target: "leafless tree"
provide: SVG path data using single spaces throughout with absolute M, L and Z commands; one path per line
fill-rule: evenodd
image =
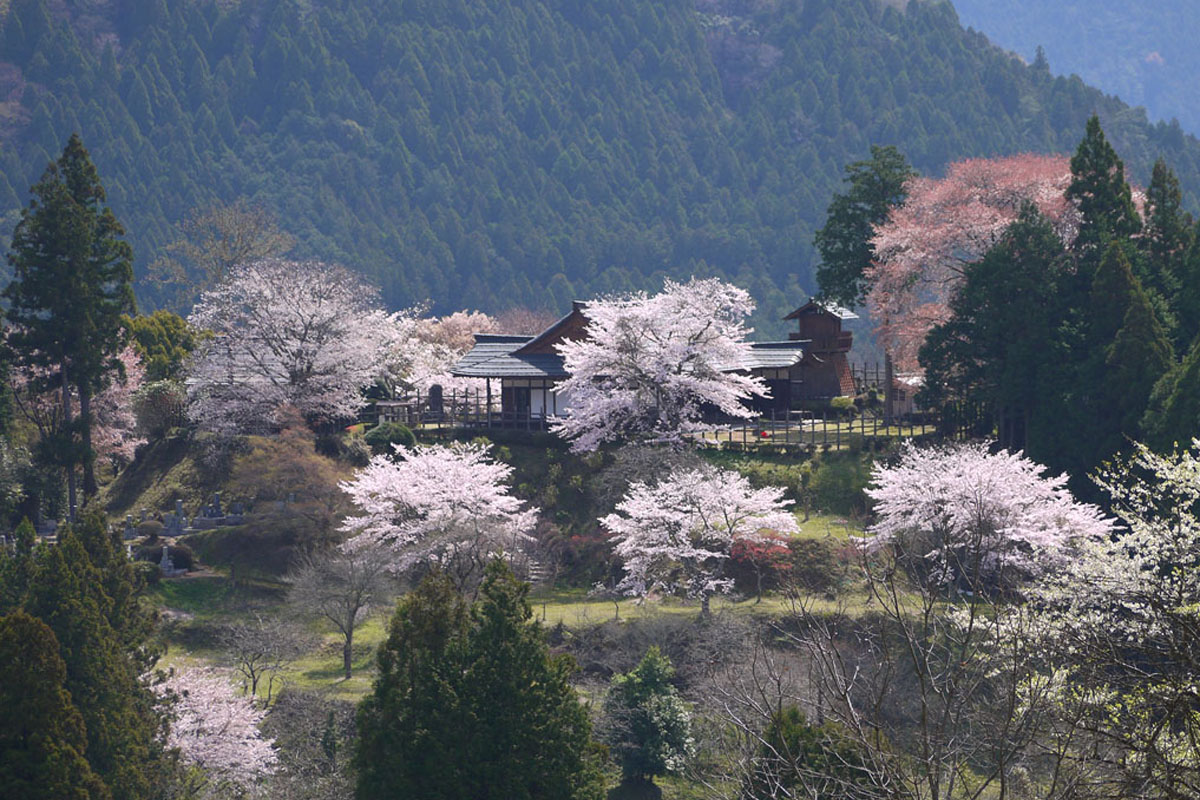
M 266 694 L 263 704 L 269 704 L 283 669 L 300 655 L 304 648 L 304 637 L 289 621 L 276 615 L 260 613 L 255 613 L 251 620 L 230 625 L 224 628 L 219 635 L 219 641 L 232 657 L 236 669 L 243 676 L 246 688 L 252 697 L 257 697 L 261 685 L 265 682 Z
M 290 600 L 299 611 L 328 620 L 343 638 L 343 664 L 345 679 L 352 677 L 352 649 L 355 630 L 369 615 L 372 610 L 387 604 L 393 595 L 393 584 L 388 571 L 389 560 L 386 552 L 376 546 L 364 546 L 348 552 L 336 548 L 305 554 L 298 559 L 289 577 L 291 585 Z
M 166 247 L 166 254 L 150 265 L 151 278 L 181 311 L 189 307 L 202 292 L 220 282 L 234 266 L 268 258 L 283 256 L 294 247 L 295 238 L 280 229 L 274 215 L 264 207 L 240 198 L 229 204 L 217 203 L 193 211 L 180 225 L 177 238 Z

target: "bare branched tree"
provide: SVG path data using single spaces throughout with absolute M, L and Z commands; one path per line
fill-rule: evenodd
M 151 263 L 150 277 L 178 310 L 185 311 L 202 292 L 218 284 L 234 266 L 264 259 L 283 256 L 294 247 L 295 238 L 280 229 L 274 215 L 264 207 L 240 198 L 229 204 L 217 203 L 194 211 L 180 224 L 178 237 L 166 247 L 166 255 Z
M 304 648 L 304 637 L 289 621 L 276 615 L 256 613 L 251 620 L 227 626 L 221 632 L 219 639 L 232 658 L 236 669 L 242 675 L 247 692 L 253 697 L 259 697 L 258 693 L 265 681 L 264 705 L 269 704 L 285 667 L 300 655 Z
M 388 572 L 389 559 L 387 553 L 378 546 L 364 546 L 348 552 L 336 548 L 301 555 L 288 578 L 291 584 L 290 601 L 302 612 L 328 620 L 343 638 L 343 664 L 345 679 L 352 677 L 352 653 L 354 632 L 366 620 L 372 610 L 390 603 L 394 588 Z

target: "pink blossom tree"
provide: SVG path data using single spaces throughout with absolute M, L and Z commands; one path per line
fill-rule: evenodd
M 205 292 L 189 319 L 190 325 L 213 334 L 196 353 L 189 374 L 189 414 L 203 428 L 226 433 L 243 433 L 273 427 L 277 410 L 290 404 L 309 419 L 335 420 L 351 416 L 363 405 L 362 388 L 374 382 L 384 370 L 385 355 L 397 335 L 396 318 L 380 309 L 377 294 L 346 268 L 314 262 L 295 262 L 271 259 L 238 266 L 217 286 Z
M 92 441 L 97 456 L 108 459 L 116 468 L 133 460 L 137 448 L 147 440 L 139 429 L 134 409 L 134 398 L 144 384 L 145 370 L 141 359 L 132 346 L 127 346 L 118 354 L 122 367 L 122 374 L 114 376 L 112 382 L 93 399 L 91 410 L 94 415 Z
M 435 383 L 448 391 L 460 392 L 484 389 L 484 380 L 457 377 L 450 374 L 451 368 L 474 344 L 474 333 L 498 332 L 498 324 L 494 319 L 480 312 L 459 311 L 441 318 L 422 316 L 425 307 L 418 306 L 395 315 L 396 333 L 391 342 L 387 355 L 387 371 L 384 377 L 390 392 L 395 394 L 402 390 L 415 390 L 426 394 Z
M 903 205 L 893 208 L 886 222 L 876 228 L 872 244 L 876 258 L 865 274 L 869 284 L 867 305 L 882 343 L 903 370 L 917 367 L 917 352 L 931 328 L 949 319 L 949 300 L 962 279 L 964 265 L 979 260 L 1017 217 L 1023 204 L 1032 201 L 1051 222 L 1065 243 L 1075 240 L 1081 217 L 1075 205 L 1064 196 L 1072 178 L 1067 157 L 1026 154 L 996 159 L 970 159 L 949 165 L 945 178 L 912 178 L 907 185 L 907 198 Z
M 179 749 L 184 759 L 202 769 L 211 796 L 227 796 L 230 791 L 243 791 L 274 770 L 278 759 L 272 740 L 263 738 L 258 727 L 266 712 L 256 706 L 252 697 L 237 695 L 227 675 L 211 668 L 189 668 L 174 672 L 161 688 L 172 704 L 168 745 Z
M 500 554 L 511 555 L 530 540 L 538 513 L 510 494 L 507 484 L 513 468 L 490 458 L 488 444 L 433 445 L 411 449 L 396 445 L 395 458 L 378 454 L 351 480 L 341 484 L 359 513 L 346 519 L 341 529 L 352 536 L 345 547 L 353 549 L 379 544 L 391 552 L 391 567 L 399 573 L 420 565 L 437 565 L 447 571 L 460 588 L 470 587 L 480 578 L 488 560 Z
M 1044 477 L 1045 468 L 1015 452 L 990 453 L 987 443 L 922 448 L 906 442 L 897 464 L 876 466 L 867 494 L 874 502 L 875 520 L 864 543 L 869 550 L 892 544 L 902 552 L 909 567 L 922 574 L 931 585 L 957 584 L 967 588 L 1009 588 L 1062 562 L 1071 545 L 1108 536 L 1114 525 L 1094 506 L 1076 502 L 1066 488 L 1067 476 Z
M 747 418 L 753 415 L 741 402 L 753 395 L 767 396 L 765 384 L 757 378 L 729 371 L 745 361 L 749 350 L 744 321 L 755 306 L 746 291 L 715 279 L 693 279 L 686 283 L 665 282 L 663 292 L 652 296 L 641 293 L 602 299 L 589 303 L 583 312 L 588 319 L 585 337 L 558 345 L 570 377 L 559 385 L 559 394 L 570 407 L 569 413 L 555 421 L 553 430 L 572 441 L 575 451 L 592 451 L 604 442 L 642 438 L 678 441 L 685 432 L 700 429 L 704 407 L 713 407 L 730 416 Z
M 711 595 L 730 591 L 734 582 L 723 574 L 736 542 L 771 542 L 774 534 L 792 534 L 799 529 L 780 488 L 754 489 L 741 474 L 705 466 L 698 469 L 676 470 L 655 484 L 638 482 L 631 485 L 614 512 L 600 519 L 602 526 L 612 533 L 614 551 L 624 564 L 625 576 L 616 589 L 630 595 L 642 596 L 658 590 L 701 599 L 703 613 L 708 614 Z

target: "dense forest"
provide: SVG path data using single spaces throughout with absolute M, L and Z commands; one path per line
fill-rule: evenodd
M 1200 183 L 1200 144 L 1175 125 L 1149 124 L 1143 114 L 1073 78 L 1056 78 L 962 29 L 950 4 L 916 2 L 905 11 L 869 0 L 762 3 L 729 0 L 476 2 L 255 0 L 248 2 L 13 0 L 4 21 L 0 68 L 0 233 L 7 236 L 37 177 L 73 131 L 80 132 L 105 179 L 113 209 L 129 230 L 142 307 L 164 303 L 145 276 L 189 212 L 244 197 L 271 210 L 298 242 L 293 255 L 341 262 L 368 275 L 392 307 L 430 299 L 436 313 L 469 306 L 493 312 L 511 304 L 562 309 L 572 297 L 655 285 L 659 275 L 714 274 L 746 287 L 759 303 L 758 329 L 777 334 L 779 317 L 815 289 L 811 240 L 847 162 L 866 156 L 870 143 L 896 144 L 919 171 L 930 175 L 954 159 L 1025 151 L 1069 152 L 1093 110 L 1141 183 L 1155 158 L 1163 155 L 1179 175 L 1190 206 Z
M 1136 4 L 1114 0 L 954 0 L 963 24 L 986 32 L 992 41 L 1033 61 L 1041 45 L 1054 71 L 1079 74 L 1085 81 L 1117 95 L 1130 104 L 1145 106 L 1153 119 L 1169 120 L 1176 117 L 1188 131 L 1200 131 L 1200 111 L 1194 106 L 1194 76 L 1200 63 L 1194 44 L 1200 28 L 1194 5 L 1186 0 L 1160 0 L 1153 5 L 1153 14 Z

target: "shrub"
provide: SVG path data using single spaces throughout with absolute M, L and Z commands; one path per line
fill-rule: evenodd
M 416 440 L 412 431 L 402 424 L 394 422 L 385 422 L 377 425 L 365 434 L 364 440 L 374 454 L 389 454 L 393 452 L 393 446 L 398 444 L 410 448 L 415 446 Z
M 869 459 L 859 452 L 842 453 L 824 453 L 816 464 L 809 486 L 815 506 L 825 512 L 846 515 L 860 515 L 865 513 L 867 505 L 865 490 L 871 478 Z
M 846 579 L 848 570 L 847 543 L 830 538 L 820 539 L 806 539 L 796 538 L 788 542 L 790 577 L 797 587 L 809 592 L 830 595 L 835 594 Z
M 835 412 L 838 417 L 847 417 L 853 419 L 857 414 L 859 409 L 855 406 L 855 398 L 847 396 L 833 397 L 830 403 L 830 408 Z
M 192 549 L 182 544 L 168 545 L 169 555 L 175 567 L 190 570 L 194 569 L 195 559 Z M 160 561 L 162 554 L 162 546 L 158 544 L 143 544 L 134 552 L 135 561 L 150 562 L 157 565 Z
M 181 382 L 173 380 L 158 380 L 144 385 L 133 395 L 133 408 L 138 430 L 151 440 L 164 438 L 173 428 L 182 427 L 186 424 L 186 409 L 187 401 L 186 390 Z

